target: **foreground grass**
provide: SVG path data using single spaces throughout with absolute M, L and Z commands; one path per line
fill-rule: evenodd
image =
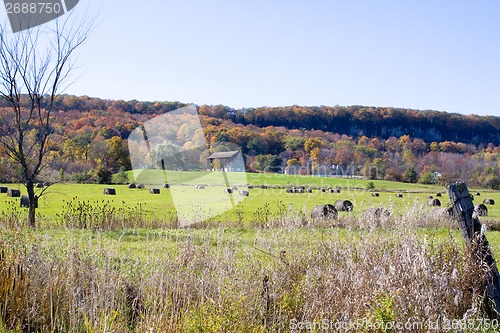
M 477 321 L 488 316 L 484 302 L 483 282 L 485 273 L 470 254 L 456 228 L 429 226 L 423 228 L 417 212 L 383 224 L 353 218 L 337 221 L 335 226 L 320 225 L 303 227 L 294 216 L 285 217 L 271 225 L 249 228 L 212 227 L 200 229 L 151 229 L 139 228 L 108 231 L 57 227 L 32 229 L 0 223 L 0 332 L 284 332 L 297 331 L 297 322 L 319 323 L 324 320 L 365 325 L 351 327 L 350 332 L 391 332 L 391 324 L 412 321 L 423 326 L 413 327 L 412 332 L 427 332 L 430 324 L 465 318 Z M 499 247 L 500 233 L 492 231 L 487 234 L 496 255 L 500 254 Z
M 362 324 L 342 330 L 353 332 L 397 332 L 390 324 L 410 322 L 421 324 L 408 332 L 446 331 L 431 325 L 465 319 L 477 322 L 491 315 L 485 303 L 483 282 L 487 272 L 469 252 L 453 222 L 434 216 L 425 204 L 427 196 L 444 190 L 436 187 L 410 188 L 408 184 L 388 184 L 375 182 L 378 189 L 387 186 L 378 198 L 369 192 L 351 187 L 342 188 L 341 193 L 287 194 L 284 189 L 250 189 L 250 197 L 233 209 L 202 224 L 182 229 L 177 227 L 168 189 L 158 195 L 151 195 L 146 191 L 117 186 L 116 197 L 103 196 L 101 185 L 59 184 L 50 188 L 50 194 L 40 201 L 38 229 L 26 228 L 26 211 L 17 207 L 17 200 L 0 195 L 0 332 L 271 332 L 314 331 L 296 324 L 320 322 Z M 350 199 L 354 204 L 354 213 L 342 212 L 336 220 L 318 221 L 310 219 L 310 211 L 315 204 L 333 203 L 338 199 Z M 365 208 L 382 205 L 393 213 L 391 218 L 381 219 L 363 214 Z M 500 257 L 500 232 L 490 230 L 487 235 L 496 258 Z M 490 217 L 480 219 L 487 223 L 500 217 L 498 206 L 490 206 Z M 203 192 L 207 196 L 223 187 L 214 183 Z M 488 196 L 500 201 L 499 192 L 488 192 Z M 274 183 L 290 180 L 274 174 Z M 404 193 L 403 198 L 395 198 L 396 191 Z M 268 183 L 254 178 L 253 183 Z

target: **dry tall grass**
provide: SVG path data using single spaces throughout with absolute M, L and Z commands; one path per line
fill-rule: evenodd
M 290 332 L 294 321 L 316 323 L 323 320 L 366 323 L 419 322 L 423 324 L 411 332 L 426 332 L 429 328 L 426 323 L 456 319 L 485 317 L 483 280 L 488 271 L 458 240 L 452 238 L 445 242 L 434 242 L 415 235 L 412 225 L 419 225 L 420 217 L 416 214 L 379 226 L 374 222 L 346 218 L 340 222 L 345 227 L 364 228 L 363 233 L 337 232 L 336 228 L 320 229 L 303 237 L 296 227 L 311 226 L 304 214 L 282 212 L 282 216 L 269 217 L 268 222 L 276 228 L 270 233 L 257 231 L 252 246 L 224 238 L 222 230 L 206 230 L 218 235 L 215 242 L 209 238 L 195 243 L 189 236 L 179 244 L 169 257 L 132 260 L 107 247 L 90 249 L 74 244 L 67 244 L 58 248 L 43 248 L 22 228 L 4 225 L 0 230 L 0 331 L 47 332 Z M 366 326 L 351 331 L 379 332 L 383 329 Z M 389 229 L 381 235 L 380 227 Z

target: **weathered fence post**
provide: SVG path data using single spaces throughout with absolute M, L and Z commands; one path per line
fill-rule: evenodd
M 490 267 L 490 275 L 485 282 L 489 298 L 492 300 L 495 312 L 500 315 L 500 275 L 490 249 L 489 244 L 484 233 L 481 233 L 481 224 L 477 216 L 474 212 L 473 196 L 471 196 L 465 183 L 461 182 L 456 182 L 448 186 L 448 192 L 453 209 L 453 215 L 458 221 L 460 230 L 468 246 L 473 242 L 477 243 L 476 254 L 480 259 Z

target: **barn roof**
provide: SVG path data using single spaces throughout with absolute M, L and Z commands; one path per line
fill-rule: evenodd
M 238 151 L 229 151 L 225 152 L 218 152 L 214 153 L 207 158 L 208 159 L 219 159 L 230 158 L 238 154 L 240 152 Z

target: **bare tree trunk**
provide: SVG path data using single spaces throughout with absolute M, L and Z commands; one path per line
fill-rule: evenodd
M 30 227 L 34 228 L 36 225 L 36 216 L 37 200 L 34 188 L 34 183 L 31 181 L 27 181 L 25 185 L 27 190 L 29 201 L 28 222 Z

